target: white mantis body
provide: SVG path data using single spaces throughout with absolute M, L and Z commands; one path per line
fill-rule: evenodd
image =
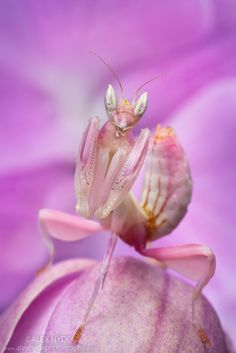
M 158 126 L 153 136 L 149 138 L 149 129 L 143 129 L 136 140 L 133 135 L 132 129 L 144 114 L 148 103 L 147 92 L 143 93 L 136 101 L 135 97 L 131 103 L 126 99 L 117 100 L 113 87 L 109 85 L 105 95 L 105 104 L 108 120 L 100 130 L 98 117 L 91 119 L 86 130 L 83 135 L 78 155 L 75 176 L 75 185 L 77 201 L 76 210 L 80 215 L 70 215 L 59 211 L 46 209 L 40 210 L 39 215 L 40 226 L 48 245 L 51 256 L 49 264 L 52 262 L 54 252 L 50 237 L 66 241 L 79 240 L 102 230 L 109 230 L 111 235 L 95 286 L 86 310 L 73 339 L 74 344 L 78 342 L 84 329 L 89 314 L 99 290 L 103 285 L 110 262 L 118 237 L 122 238 L 127 243 L 132 246 L 142 255 L 156 259 L 164 265 L 195 281 L 196 285 L 193 292 L 193 303 L 199 296 L 203 288 L 208 282 L 215 272 L 215 256 L 210 248 L 201 244 L 188 244 L 179 246 L 160 248 L 147 248 L 147 243 L 170 233 L 179 223 L 184 216 L 191 198 L 192 186 L 190 171 L 183 149 L 172 129 Z M 147 160 L 145 180 L 142 200 L 140 204 L 129 192 L 138 175 L 147 154 Z M 199 334 L 205 343 L 209 343 L 208 338 L 202 328 L 198 326 Z

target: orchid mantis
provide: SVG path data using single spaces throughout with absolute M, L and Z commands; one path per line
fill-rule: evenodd
M 145 112 L 148 104 L 148 96 L 146 92 L 136 99 L 136 95 L 131 103 L 126 99 L 117 99 L 114 89 L 109 84 L 105 96 L 105 106 L 108 119 L 104 126 L 100 128 L 98 116 L 91 119 L 83 135 L 78 154 L 75 174 L 76 210 L 80 215 L 71 215 L 58 211 L 46 209 L 40 210 L 39 217 L 40 227 L 47 243 L 51 255 L 49 263 L 52 263 L 54 251 L 50 237 L 66 241 L 79 240 L 100 231 L 110 231 L 111 235 L 95 286 L 88 303 L 88 307 L 73 338 L 74 343 L 78 342 L 85 327 L 90 312 L 99 290 L 103 286 L 110 262 L 118 237 L 133 247 L 143 256 L 155 259 L 159 262 L 196 282 L 193 294 L 193 303 L 199 296 L 203 288 L 208 282 L 215 272 L 215 257 L 211 249 L 201 244 L 191 244 L 162 248 L 153 248 L 147 247 L 148 243 L 172 232 L 186 214 L 188 205 L 191 199 L 192 189 L 192 182 L 189 168 L 184 151 L 172 129 L 158 126 L 152 137 L 147 129 L 142 129 L 136 140 L 132 131 Z M 140 204 L 130 192 L 144 162 L 147 158 L 143 195 Z M 198 334 L 208 343 L 208 338 L 201 327 Z

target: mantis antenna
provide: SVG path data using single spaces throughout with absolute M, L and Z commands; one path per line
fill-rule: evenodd
M 89 52 L 89 53 L 94 55 L 105 65 L 115 78 L 117 81 L 118 82 L 121 94 L 122 96 L 123 94 L 123 88 L 120 80 L 117 75 L 113 70 L 99 55 L 92 51 Z
M 175 73 L 167 73 L 165 74 L 161 74 L 151 79 L 150 79 L 142 84 L 136 91 L 133 98 L 133 102 L 135 102 L 136 98 L 137 95 L 144 86 L 153 81 L 159 79 L 163 77 L 170 77 L 177 76 L 177 74 Z

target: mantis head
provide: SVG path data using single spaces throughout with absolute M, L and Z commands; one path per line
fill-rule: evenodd
M 146 111 L 148 103 L 148 97 L 147 92 L 144 92 L 137 100 L 134 98 L 131 104 L 128 99 L 121 99 L 117 100 L 115 92 L 111 84 L 109 84 L 105 94 L 105 99 L 104 99 L 106 111 L 107 115 L 109 119 L 116 127 L 118 135 L 124 135 L 126 132 L 134 127 Z

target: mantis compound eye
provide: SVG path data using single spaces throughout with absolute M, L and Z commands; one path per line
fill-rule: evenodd
M 136 102 L 134 105 L 134 116 L 138 119 L 140 119 L 145 112 L 147 108 L 148 102 L 148 97 L 147 92 L 144 92 Z
M 112 86 L 109 83 L 105 96 L 105 106 L 107 113 L 114 111 L 116 109 L 117 105 L 116 99 L 115 92 Z

